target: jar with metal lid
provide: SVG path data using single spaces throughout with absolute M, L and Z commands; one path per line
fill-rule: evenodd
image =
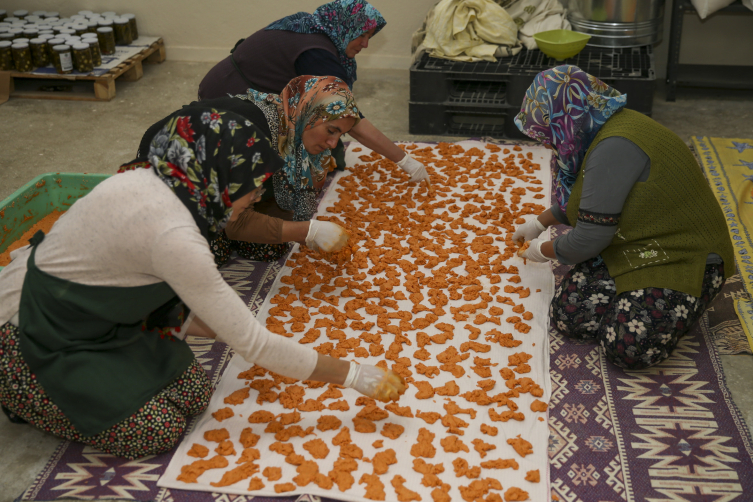
M 128 45 L 132 43 L 133 39 L 130 28 L 130 23 L 128 19 L 122 17 L 114 18 L 113 23 L 116 45 Z
M 23 33 L 25 38 L 33 39 L 31 38 L 37 38 L 38 34 L 39 34 L 38 29 L 24 29 Z
M 83 42 L 88 43 L 90 48 L 92 60 L 92 65 L 95 67 L 101 66 L 102 62 L 101 53 L 98 39 L 95 38 L 91 39 L 84 39 Z
M 4 41 L 13 42 L 11 41 L 15 38 L 13 34 L 9 32 L 3 32 L 5 33 L 0 33 L 0 41 Z
M 23 35 L 23 29 L 21 28 L 12 28 L 8 30 L 8 33 L 10 33 L 13 35 L 13 39 L 21 38 L 25 37 Z
M 40 38 L 35 38 L 30 41 L 30 49 L 33 65 L 38 68 L 50 65 L 51 62 L 50 55 L 47 49 L 47 45 L 45 40 Z
M 54 46 L 59 45 L 63 45 L 65 42 L 65 40 L 61 38 L 55 37 L 56 38 L 48 39 L 47 42 L 47 50 L 51 61 L 53 61 L 53 50 Z
M 73 28 L 75 31 L 76 35 L 80 36 L 84 34 L 89 32 L 89 28 L 87 24 L 85 23 L 83 24 L 78 24 Z
M 101 53 L 104 55 L 111 55 L 115 53 L 115 39 L 112 27 L 99 27 L 97 31 Z
M 29 43 L 30 39 L 26 37 L 21 37 L 19 38 L 15 38 L 13 42 L 14 44 L 17 43 Z
M 70 45 L 61 44 L 53 47 L 52 57 L 54 66 L 59 74 L 64 74 L 71 73 L 73 69 L 73 64 Z
M 3 40 L 0 43 L 0 71 L 10 71 L 15 69 L 12 52 L 12 42 Z
M 130 27 L 133 40 L 139 39 L 139 35 L 136 18 L 135 14 L 129 14 L 123 14 L 121 17 L 128 19 Z
M 28 43 L 13 43 L 11 47 L 12 51 L 13 59 L 16 70 L 20 72 L 27 72 L 33 69 L 30 49 Z
M 68 28 L 62 28 L 58 30 L 58 33 L 62 35 L 74 35 L 76 34 L 75 30 Z
M 55 11 L 48 11 L 44 14 L 45 18 L 58 18 L 59 16 L 59 12 Z
M 113 26 L 113 22 L 112 19 L 103 18 L 98 21 L 98 26 L 101 27 L 111 27 Z
M 22 19 L 26 17 L 29 13 L 29 12 L 30 11 L 21 9 L 13 12 L 13 16 L 17 18 Z
M 90 47 L 88 43 L 80 43 L 72 46 L 72 51 L 74 67 L 77 72 L 86 73 L 90 73 L 93 69 L 92 57 Z
M 87 32 L 90 33 L 96 34 L 96 30 L 99 26 L 97 21 L 89 20 L 87 20 L 86 23 L 87 28 Z
M 14 24 L 18 22 L 22 22 L 23 24 L 23 20 L 21 20 L 13 16 L 9 16 L 4 19 L 5 22 L 12 23 Z

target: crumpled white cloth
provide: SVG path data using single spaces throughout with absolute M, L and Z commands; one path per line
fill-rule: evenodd
M 559 29 L 571 29 L 571 25 L 566 16 L 567 11 L 558 0 L 516 0 L 506 3 L 500 2 L 519 27 L 518 36 L 521 43 L 529 50 L 536 49 L 537 44 L 532 35 L 542 32 Z
M 429 13 L 425 21 L 425 33 L 422 46 L 431 56 L 463 61 L 496 61 L 495 56 L 504 56 L 516 53 L 503 50 L 501 55 L 497 49 L 501 46 L 513 47 L 517 45 L 517 26 L 509 14 L 492 0 L 441 0 Z M 422 30 L 418 31 L 414 37 L 418 36 Z

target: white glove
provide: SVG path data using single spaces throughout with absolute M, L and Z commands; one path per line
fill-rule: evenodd
M 530 260 L 534 262 L 541 263 L 548 261 L 553 259 L 543 255 L 541 251 L 541 247 L 545 241 L 536 238 L 530 241 L 529 246 L 520 256 L 523 258 Z
M 341 250 L 347 243 L 350 236 L 347 230 L 336 223 L 325 221 L 311 220 L 308 232 L 305 241 L 306 246 L 316 251 L 323 252 L 336 252 Z
M 383 402 L 396 401 L 405 391 L 405 386 L 403 378 L 396 373 L 390 370 L 385 370 L 376 366 L 351 362 L 349 372 L 344 383 L 346 387 L 352 388 L 364 395 L 378 400 Z
M 515 243 L 521 240 L 530 241 L 537 238 L 547 228 L 536 218 L 528 221 L 517 227 L 516 231 L 514 233 L 512 238 Z
M 411 176 L 410 182 L 419 182 L 425 180 L 429 180 L 429 175 L 424 165 L 420 162 L 413 158 L 410 154 L 406 154 L 404 158 L 400 161 L 396 163 L 404 172 Z

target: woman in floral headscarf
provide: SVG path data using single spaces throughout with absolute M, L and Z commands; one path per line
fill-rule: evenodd
M 327 173 L 334 165 L 329 151 L 337 144 L 341 135 L 348 131 L 360 120 L 357 106 L 351 92 L 342 80 L 332 77 L 301 76 L 294 79 L 285 87 L 281 95 L 261 93 L 252 90 L 247 94 L 191 103 L 190 107 L 211 107 L 235 112 L 258 125 L 264 136 L 270 138 L 278 154 L 283 160 L 283 168 L 264 184 L 260 198 L 211 243 L 219 265 L 225 264 L 234 250 L 244 257 L 252 260 L 271 261 L 278 259 L 289 250 L 288 242 L 297 241 L 318 249 L 327 241 L 340 244 L 343 229 L 336 225 L 311 219 L 316 209 L 317 200 Z M 151 140 L 167 121 L 169 117 L 151 125 L 142 139 L 138 155 L 143 156 L 148 149 Z
M 552 152 L 551 166 L 556 175 L 556 205 L 517 228 L 512 239 L 529 241 L 529 247 L 522 256 L 537 263 L 555 259 L 573 267 L 564 278 L 551 303 L 551 322 L 568 338 L 600 342 L 609 360 L 628 369 L 644 368 L 665 360 L 720 290 L 725 279 L 734 273 L 732 249 L 721 212 L 691 152 L 678 136 L 646 116 L 626 108 L 627 96 L 574 66 L 564 65 L 540 73 L 528 90 L 515 123 L 523 133 L 547 146 Z M 561 223 L 575 228 L 551 241 L 539 238 L 547 227 Z
M 346 82 L 350 90 L 357 78 L 356 55 L 368 47 L 369 40 L 385 26 L 386 22 L 378 10 L 364 0 L 336 0 L 320 6 L 313 13 L 299 12 L 276 21 L 239 42 L 229 56 L 215 66 L 204 78 L 199 87 L 199 99 L 203 100 L 246 93 L 250 89 L 265 93 L 280 94 L 289 81 L 300 75 L 335 76 Z M 425 167 L 392 142 L 367 119 L 363 119 L 349 133 L 354 139 L 398 164 L 411 178 L 410 182 L 419 182 L 429 177 Z M 341 141 L 332 152 L 339 168 L 344 167 L 344 151 Z
M 185 429 L 188 417 L 206 409 L 213 390 L 210 381 L 183 338 L 188 334 L 219 339 L 228 344 L 247 361 L 290 378 L 344 384 L 374 398 L 397 398 L 404 387 L 399 376 L 372 366 L 358 366 L 326 356 L 266 330 L 217 271 L 208 243 L 256 197 L 262 183 L 283 165 L 274 148 L 257 127 L 240 115 L 206 107 L 188 107 L 170 116 L 151 141 L 142 159 L 123 166 L 120 173 L 102 182 L 64 214 L 47 235 L 39 232 L 28 246 L 12 253 L 12 262 L 0 272 L 0 405 L 12 421 L 29 423 L 59 437 L 83 443 L 129 459 L 161 453 L 173 447 Z M 382 393 L 378 385 L 386 385 L 388 393 Z

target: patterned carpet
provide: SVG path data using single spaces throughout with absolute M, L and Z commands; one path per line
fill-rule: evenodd
M 607 363 L 597 346 L 575 344 L 550 332 L 552 393 L 549 426 L 552 499 L 570 502 L 672 501 L 680 502 L 749 500 L 753 489 L 753 451 L 750 434 L 728 392 L 718 354 L 743 352 L 742 344 L 729 334 L 737 329 L 730 321 L 729 307 L 737 291 L 732 280 L 698 325 L 681 341 L 673 357 L 658 367 L 629 373 Z M 163 489 L 155 485 L 170 459 L 170 454 L 127 461 L 73 443 L 63 442 L 34 482 L 17 501 L 48 501 L 58 499 L 111 499 L 166 502 L 247 502 L 247 497 Z M 253 311 L 257 311 L 284 261 L 269 264 L 235 259 L 221 272 Z M 190 344 L 215 383 L 230 356 L 225 344 L 194 340 Z M 254 498 L 254 502 L 294 502 L 296 497 L 270 499 Z M 567 269 L 559 265 L 554 270 L 558 282 Z M 298 502 L 317 502 L 315 497 L 303 496 Z

